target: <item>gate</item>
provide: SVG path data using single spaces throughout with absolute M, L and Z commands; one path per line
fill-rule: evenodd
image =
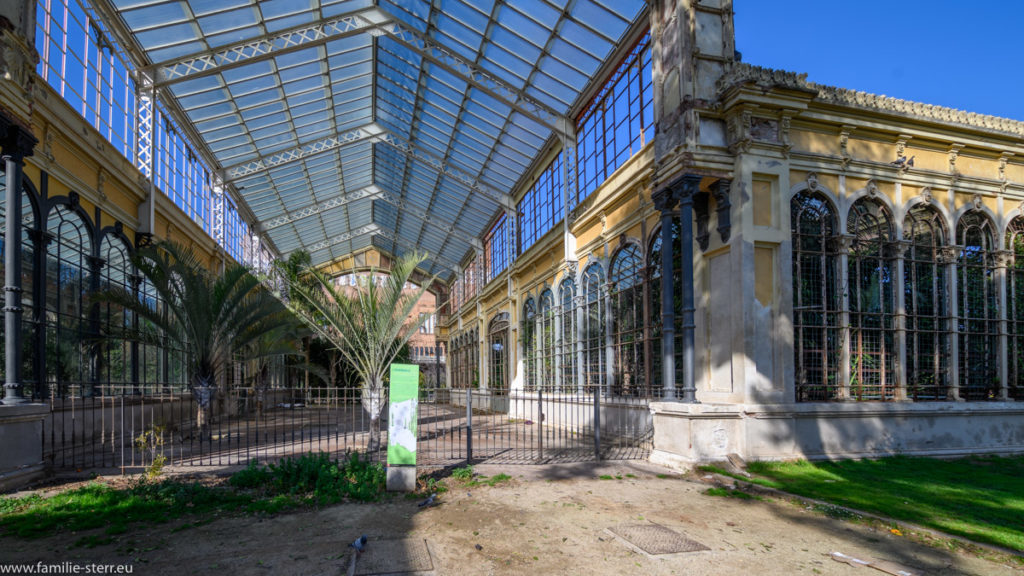
M 427 389 L 422 391 L 420 399 L 418 461 L 423 467 L 442 467 L 470 463 L 532 464 L 608 460 L 645 459 L 649 455 L 653 437 L 653 426 L 647 400 L 642 398 L 609 397 L 592 391 L 574 393 L 514 390 L 505 394 L 475 389 Z

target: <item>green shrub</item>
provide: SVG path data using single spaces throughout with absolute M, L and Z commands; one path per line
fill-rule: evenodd
M 253 462 L 246 468 L 233 475 L 229 481 L 234 487 L 250 489 L 262 489 L 270 495 L 288 495 L 309 497 L 313 500 L 322 504 L 338 502 L 346 498 L 364 501 L 376 500 L 384 490 L 386 476 L 382 465 L 363 461 L 357 453 L 351 453 L 341 461 L 334 461 L 325 453 L 309 454 L 293 458 L 285 458 L 277 463 L 262 467 Z
M 452 478 L 462 482 L 467 482 L 473 479 L 474 474 L 472 465 L 467 465 L 463 467 L 455 468 L 452 472 Z

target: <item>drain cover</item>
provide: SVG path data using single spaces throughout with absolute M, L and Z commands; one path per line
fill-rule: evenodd
M 355 574 L 365 576 L 388 574 L 401 574 L 432 571 L 433 567 L 425 540 L 413 539 L 401 539 L 399 540 L 384 540 L 368 542 L 366 550 L 357 560 Z
M 709 548 L 698 542 L 687 538 L 681 534 L 661 525 L 653 524 L 637 524 L 611 527 L 609 531 L 642 551 L 652 555 L 694 552 L 709 550 Z

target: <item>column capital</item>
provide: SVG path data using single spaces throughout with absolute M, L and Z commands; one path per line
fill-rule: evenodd
M 9 158 L 20 164 L 27 157 L 33 155 L 34 148 L 38 141 L 32 133 L 25 127 L 13 121 L 0 112 L 0 147 L 3 158 Z
M 652 200 L 656 209 L 660 211 L 663 215 L 670 215 L 672 211 L 677 203 L 677 201 L 672 189 L 669 185 L 652 193 Z

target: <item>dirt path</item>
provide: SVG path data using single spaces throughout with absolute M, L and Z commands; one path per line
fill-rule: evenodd
M 222 518 L 200 526 L 180 530 L 181 522 L 118 535 L 115 542 L 88 550 L 68 546 L 83 534 L 65 535 L 37 541 L 0 538 L 0 559 L 3 563 L 68 562 L 131 563 L 135 574 L 215 574 L 219 576 L 261 574 L 346 574 L 352 549 L 345 545 L 364 533 L 369 537 L 368 552 L 357 560 L 357 573 L 433 568 L 425 573 L 442 575 L 529 574 L 642 575 L 803 574 L 885 574 L 869 568 L 856 568 L 833 561 L 828 554 L 837 551 L 859 558 L 888 560 L 932 574 L 1021 575 L 1020 571 L 971 556 L 930 547 L 884 531 L 829 518 L 785 501 L 742 500 L 705 495 L 706 486 L 675 477 L 658 478 L 666 471 L 639 463 L 537 467 L 512 466 L 476 468 L 484 474 L 510 473 L 514 480 L 494 487 L 456 488 L 439 496 L 435 507 L 420 509 L 415 501 L 398 496 L 377 505 L 355 504 L 265 518 L 247 516 Z M 630 525 L 649 527 L 656 523 L 710 548 L 704 551 L 651 556 L 623 541 L 608 529 Z

